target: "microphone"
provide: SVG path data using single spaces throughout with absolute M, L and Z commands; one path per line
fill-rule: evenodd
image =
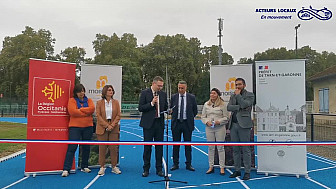
M 154 97 L 158 96 L 158 94 L 155 90 L 154 95 Z M 157 104 L 157 102 L 154 103 Z

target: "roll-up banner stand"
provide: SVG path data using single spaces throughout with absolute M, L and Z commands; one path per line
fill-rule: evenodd
M 236 65 L 215 65 L 210 67 L 210 87 L 209 92 L 213 88 L 217 88 L 221 91 L 222 97 L 226 104 L 228 103 L 231 95 L 234 94 L 235 88 L 235 80 L 238 78 L 243 78 L 246 82 L 246 90 L 253 92 L 253 83 L 252 64 L 240 64 Z M 232 146 L 225 146 L 225 166 L 233 166 L 233 151 Z M 255 155 L 254 146 L 252 146 L 251 151 L 252 155 L 251 156 L 252 160 L 251 167 L 255 167 Z M 230 130 L 227 130 L 225 139 L 226 143 L 231 141 Z M 254 140 L 254 130 L 252 127 L 251 134 L 251 142 L 255 141 Z M 215 159 L 217 165 L 217 155 Z
M 27 139 L 34 140 L 68 140 L 68 130 L 69 116 L 67 110 L 68 101 L 71 96 L 74 85 L 76 64 L 70 63 L 34 59 L 29 59 L 29 74 L 28 105 L 27 132 Z M 63 171 L 63 165 L 67 148 L 67 144 L 36 144 L 28 143 L 26 149 L 26 156 L 25 175 L 57 173 Z M 75 165 L 74 163 L 71 171 L 75 171 Z
M 122 66 L 112 65 L 85 64 L 81 65 L 81 83 L 85 86 L 86 90 L 86 96 L 92 99 L 95 105 L 98 100 L 102 99 L 101 94 L 102 96 L 102 90 L 105 85 L 112 85 L 114 89 L 115 93 L 113 98 L 119 101 L 121 108 L 122 85 Z M 92 162 L 93 165 L 90 165 L 90 167 L 100 167 L 97 162 Z M 99 153 L 93 151 L 91 153 Z M 120 133 L 119 135 L 119 141 L 120 139 Z M 93 141 L 95 138 L 95 134 L 94 136 Z M 118 160 L 119 163 L 119 157 Z
M 305 60 L 280 60 L 256 61 L 256 91 L 257 97 L 256 101 L 257 127 L 257 138 L 258 142 L 302 142 L 306 141 L 306 118 L 305 95 Z M 307 175 L 307 167 L 306 146 L 289 145 L 287 146 L 258 146 L 258 173 L 291 174 L 298 176 L 303 175 Z

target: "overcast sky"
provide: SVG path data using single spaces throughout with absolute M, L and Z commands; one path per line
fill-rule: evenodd
M 0 0 L 0 38 L 2 42 L 5 36 L 15 36 L 21 33 L 27 25 L 37 30 L 42 29 L 50 30 L 56 40 L 55 47 L 55 54 L 68 47 L 78 46 L 86 49 L 86 58 L 94 56 L 92 42 L 98 32 L 110 36 L 115 32 L 119 37 L 124 33 L 133 33 L 138 41 L 138 45 L 150 43 L 157 34 L 166 35 L 184 34 L 188 38 L 197 37 L 204 46 L 218 45 L 218 18 L 224 18 L 223 42 L 223 50 L 234 57 L 235 62 L 243 57 L 253 58 L 254 53 L 264 51 L 270 48 L 285 47 L 289 49 L 295 49 L 295 25 L 302 24 L 298 31 L 298 48 L 308 45 L 319 52 L 325 51 L 336 52 L 336 25 L 335 21 L 336 7 L 336 0 L 285 0 L 279 1 L 267 0 L 145 0 L 25 0 Z M 331 20 L 323 21 L 314 18 L 308 21 L 298 19 L 297 13 L 302 7 L 309 8 L 310 4 L 314 9 L 321 9 L 325 7 L 333 13 Z M 261 8 L 274 9 L 296 9 L 296 13 L 267 13 L 255 12 Z M 268 19 L 261 19 L 261 15 L 270 16 L 292 16 L 291 19 L 272 20 Z

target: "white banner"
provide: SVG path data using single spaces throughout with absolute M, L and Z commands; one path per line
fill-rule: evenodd
M 287 142 L 306 141 L 306 118 L 305 95 L 305 60 L 273 60 L 269 61 L 256 61 L 256 96 L 257 128 L 257 138 L 258 142 Z M 307 167 L 306 146 L 258 146 L 258 172 L 267 173 L 289 174 L 302 175 L 307 175 Z
M 210 90 L 213 88 L 217 88 L 221 91 L 222 95 L 222 97 L 227 103 L 229 100 L 231 95 L 234 94 L 235 86 L 235 79 L 238 78 L 243 78 L 246 82 L 246 89 L 251 92 L 253 91 L 252 67 L 252 64 L 240 64 L 236 65 L 219 65 L 211 66 L 210 69 Z
M 109 84 L 113 86 L 115 91 L 114 98 L 115 99 L 117 99 L 121 104 L 122 86 L 122 66 L 108 65 L 85 64 L 81 66 L 81 83 L 85 86 L 86 90 L 86 95 L 87 97 L 92 99 L 94 101 L 95 105 L 97 101 L 101 99 L 102 90 L 105 85 Z
M 210 67 L 210 90 L 213 88 L 217 88 L 221 91 L 223 100 L 228 103 L 231 95 L 234 94 L 235 88 L 235 82 L 236 78 L 243 78 L 246 83 L 246 89 L 251 92 L 253 91 L 252 67 L 252 64 L 239 64 L 237 65 L 216 65 Z M 233 166 L 233 150 L 231 146 L 225 146 L 225 166 Z M 255 168 L 255 154 L 254 147 L 251 147 L 252 156 L 251 157 L 251 166 Z M 227 130 L 226 133 L 225 141 L 229 142 L 231 141 L 230 130 Z M 254 136 L 251 131 L 251 142 L 253 142 Z

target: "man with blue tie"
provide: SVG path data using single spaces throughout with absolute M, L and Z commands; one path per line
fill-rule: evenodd
M 187 88 L 187 83 L 184 81 L 180 81 L 178 84 L 178 93 L 174 94 L 171 99 L 172 116 L 172 120 L 171 127 L 173 137 L 173 141 L 181 142 L 182 133 L 184 141 L 189 142 L 191 141 L 192 133 L 194 129 L 194 118 L 197 114 L 197 105 L 196 100 L 194 95 L 186 92 Z M 171 168 L 172 171 L 178 169 L 179 169 L 179 155 L 180 145 L 173 145 L 173 165 Z M 191 164 L 191 146 L 186 144 L 185 149 L 186 165 L 186 169 L 190 171 L 195 171 Z

